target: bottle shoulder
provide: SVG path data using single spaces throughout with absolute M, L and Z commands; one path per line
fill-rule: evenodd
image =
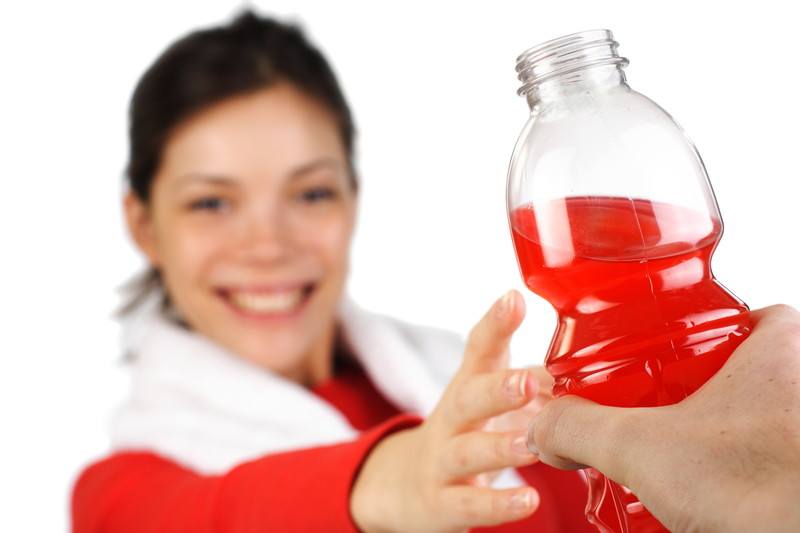
M 669 113 L 650 98 L 631 89 L 608 91 L 603 93 L 589 92 L 550 103 L 544 102 L 534 107 L 517 140 L 512 166 L 548 163 L 557 159 L 562 162 L 577 162 L 583 167 L 604 168 L 624 166 L 649 167 L 659 163 L 672 168 L 679 164 L 700 170 L 700 160 L 693 143 Z

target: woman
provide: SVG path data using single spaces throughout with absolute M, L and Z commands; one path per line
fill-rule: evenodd
M 356 209 L 358 183 L 353 162 L 354 128 L 348 107 L 327 62 L 296 28 L 246 12 L 227 26 L 196 32 L 176 42 L 143 74 L 132 99 L 126 216 L 131 235 L 153 268 L 126 311 L 125 342 L 134 369 L 133 395 L 117 414 L 112 429 L 113 455 L 86 468 L 76 483 L 73 496 L 73 526 L 76 533 L 103 531 L 455 531 L 496 524 L 496 531 L 589 531 L 581 514 L 586 491 L 577 476 L 536 465 L 536 456 L 525 448 L 525 426 L 537 399 L 537 382 L 531 370 L 507 370 L 508 340 L 524 315 L 522 298 L 512 290 L 474 328 L 465 347 L 453 335 L 366 313 L 343 296 Z

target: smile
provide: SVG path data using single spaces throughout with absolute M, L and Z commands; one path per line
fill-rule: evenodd
M 218 291 L 219 294 L 233 310 L 239 314 L 254 318 L 277 318 L 290 317 L 298 313 L 304 306 L 316 286 L 312 284 L 301 285 L 297 284 L 291 287 L 285 287 L 273 289 L 261 288 L 235 289 L 223 289 Z

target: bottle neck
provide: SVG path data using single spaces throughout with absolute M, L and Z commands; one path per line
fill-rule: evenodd
M 531 87 L 525 95 L 528 104 L 532 112 L 539 105 L 564 101 L 575 95 L 585 95 L 590 93 L 606 91 L 622 86 L 627 87 L 626 78 L 624 73 L 619 67 L 606 65 L 593 67 L 556 77 Z
M 617 53 L 617 44 L 610 30 L 593 30 L 572 34 L 545 42 L 526 51 L 517 58 L 518 79 L 524 84 L 518 91 L 518 95 L 525 96 L 532 111 L 538 104 L 548 101 L 555 101 L 573 94 L 597 90 L 604 90 L 627 84 L 623 70 L 629 61 Z

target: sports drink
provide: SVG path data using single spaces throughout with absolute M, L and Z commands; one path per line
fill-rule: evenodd
M 555 379 L 554 394 L 575 394 L 606 405 L 625 407 L 659 406 L 678 402 L 696 390 L 715 373 L 750 331 L 749 308 L 714 279 L 710 267 L 711 256 L 721 235 L 721 221 L 708 213 L 650 200 L 600 196 L 578 196 L 521 205 L 509 213 L 513 240 L 522 276 L 528 288 L 551 303 L 558 313 L 558 326 L 546 357 L 546 367 Z M 616 531 L 624 523 L 630 532 L 665 531 L 627 489 L 591 470 L 587 474 L 590 484 L 589 519 L 603 531 Z

